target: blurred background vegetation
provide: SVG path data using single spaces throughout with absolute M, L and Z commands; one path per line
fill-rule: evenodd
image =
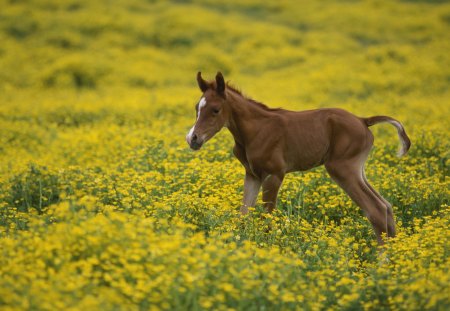
M 412 99 L 422 98 L 433 103 L 427 107 L 442 112 L 441 107 L 448 102 L 450 33 L 450 7 L 446 1 L 296 1 L 284 0 L 262 4 L 258 1 L 214 1 L 210 0 L 170 1 L 112 0 L 108 1 L 0 0 L 0 92 L 9 96 L 26 89 L 41 90 L 100 90 L 110 92 L 117 88 L 143 89 L 149 92 L 172 92 L 195 86 L 194 74 L 200 70 L 211 76 L 219 69 L 230 79 L 261 100 L 269 100 L 276 105 L 312 105 L 340 105 L 355 101 L 373 104 L 384 102 L 401 109 Z
M 0 249 L 0 306 L 22 309 L 148 309 L 150 305 L 165 309 L 291 309 L 324 310 L 329 308 L 379 310 L 445 309 L 448 305 L 449 209 L 450 21 L 450 1 L 438 0 L 364 0 L 279 1 L 149 0 L 0 0 Z M 194 107 L 200 95 L 195 79 L 198 70 L 211 79 L 219 71 L 246 94 L 270 106 L 300 110 L 324 107 L 341 107 L 361 116 L 389 115 L 402 121 L 412 141 L 412 148 L 404 158 L 395 158 L 398 139 L 394 128 L 386 124 L 373 127 L 375 145 L 367 165 L 367 177 L 394 206 L 399 235 L 386 250 L 392 260 L 380 265 L 370 225 L 350 199 L 329 179 L 323 168 L 286 177 L 275 217 L 262 220 L 257 211 L 242 221 L 237 212 L 242 198 L 243 168 L 231 154 L 232 136 L 224 130 L 196 153 L 190 152 L 184 138 L 194 121 Z

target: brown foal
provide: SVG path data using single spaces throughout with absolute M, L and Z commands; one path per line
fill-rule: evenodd
M 240 92 L 226 84 L 221 73 L 217 73 L 215 81 L 210 82 L 204 81 L 199 71 L 197 81 L 203 95 L 196 107 L 197 121 L 185 138 L 192 149 L 197 150 L 224 127 L 228 128 L 235 140 L 233 152 L 245 168 L 244 195 L 241 210 L 242 214 L 248 213 L 248 207 L 254 206 L 261 186 L 264 205 L 267 211 L 271 212 L 276 206 L 278 192 L 286 173 L 307 170 L 323 164 L 332 178 L 366 214 L 374 229 L 379 244 L 383 244 L 382 233 L 390 237 L 395 236 L 395 224 L 391 204 L 380 195 L 367 181 L 364 171 L 364 164 L 375 140 L 368 127 L 385 121 L 396 127 L 402 146 L 398 156 L 404 155 L 408 150 L 411 143 L 401 123 L 394 119 L 386 116 L 376 116 L 368 118 L 360 118 L 344 110 L 331 108 L 296 112 L 280 109 L 273 109 L 243 96 Z

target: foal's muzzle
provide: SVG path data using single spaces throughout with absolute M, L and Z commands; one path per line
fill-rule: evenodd
M 190 148 L 194 150 L 198 150 L 200 149 L 202 145 L 201 143 L 193 142 L 190 144 Z
M 187 138 L 187 141 L 191 149 L 195 150 L 199 150 L 203 144 L 203 141 L 195 134 L 194 134 L 189 138 L 191 139 Z

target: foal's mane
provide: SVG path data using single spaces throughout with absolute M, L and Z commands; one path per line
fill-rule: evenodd
M 245 99 L 252 104 L 257 106 L 265 110 L 270 111 L 276 111 L 283 110 L 280 108 L 271 108 L 262 103 L 255 100 L 243 94 L 241 90 L 240 90 L 234 86 L 230 85 L 227 81 L 226 87 L 227 85 L 227 89 L 238 95 L 239 95 Z

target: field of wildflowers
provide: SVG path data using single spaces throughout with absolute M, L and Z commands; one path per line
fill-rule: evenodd
M 433 310 L 450 309 L 450 181 L 449 177 L 450 53 L 450 4 L 445 0 L 350 1 L 294 1 L 132 0 L 98 1 L 78 0 L 0 0 L 0 310 Z M 194 78 L 198 70 L 211 79 L 219 69 L 246 93 L 270 106 L 298 110 L 338 106 L 361 116 L 388 115 L 401 120 L 411 138 L 413 147 L 403 159 L 395 157 L 398 141 L 395 129 L 388 125 L 373 126 L 375 145 L 365 169 L 369 180 L 394 206 L 398 236 L 387 243 L 383 258 L 379 256 L 372 227 L 351 200 L 330 179 L 323 168 L 288 176 L 281 190 L 276 213 L 261 219 L 261 199 L 250 215 L 240 217 L 244 170 L 232 155 L 232 137 L 225 129 L 198 152 L 190 151 L 184 138 L 195 119 L 194 107 L 200 95 Z

